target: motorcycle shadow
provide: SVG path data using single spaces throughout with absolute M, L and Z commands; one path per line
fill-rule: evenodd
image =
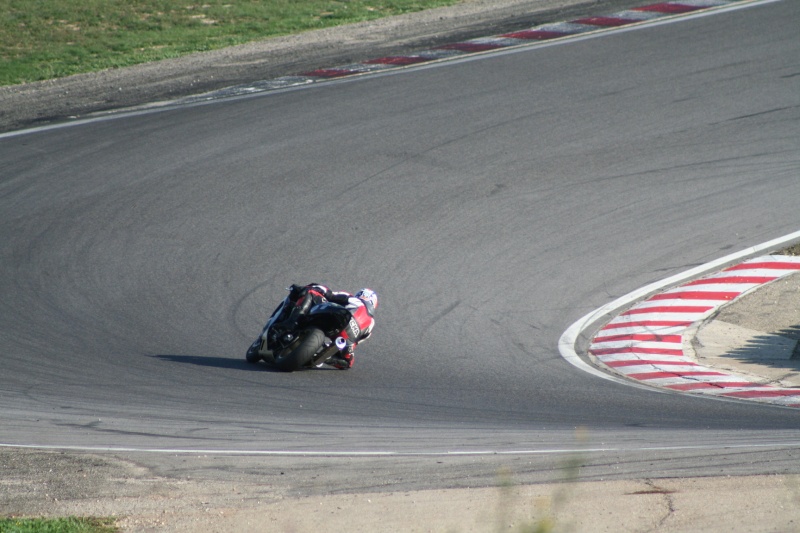
M 267 363 L 261 362 L 254 364 L 246 361 L 240 358 L 231 358 L 212 356 L 182 355 L 169 355 L 164 354 L 151 356 L 157 359 L 164 361 L 214 368 L 239 370 L 248 371 L 258 371 L 281 372 Z

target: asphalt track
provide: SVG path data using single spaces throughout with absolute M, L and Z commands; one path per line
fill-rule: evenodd
M 630 387 L 581 372 L 558 355 L 559 337 L 578 317 L 640 287 L 796 230 L 800 226 L 798 160 L 800 132 L 799 3 L 780 1 L 665 24 L 388 74 L 0 138 L 2 226 L 0 444 L 81 448 L 271 454 L 532 454 L 574 449 L 648 458 L 649 467 L 620 460 L 593 466 L 598 477 L 623 472 L 799 472 L 800 414 L 796 410 L 667 394 Z M 375 335 L 358 350 L 354 370 L 282 373 L 244 363 L 244 352 L 288 284 L 313 280 L 350 290 L 369 285 L 382 295 Z

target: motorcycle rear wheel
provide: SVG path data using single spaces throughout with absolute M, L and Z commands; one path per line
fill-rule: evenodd
M 298 341 L 294 344 L 292 349 L 286 350 L 275 356 L 275 367 L 282 371 L 291 372 L 302 368 L 310 363 L 323 345 L 325 337 L 324 333 L 320 330 L 316 328 L 308 328 L 300 333 Z

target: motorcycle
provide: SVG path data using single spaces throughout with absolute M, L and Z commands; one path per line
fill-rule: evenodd
M 289 294 L 278 306 L 264 327 L 261 334 L 247 350 L 245 358 L 248 363 L 257 363 L 262 360 L 272 364 L 279 370 L 290 372 L 306 368 L 320 367 L 332 357 L 347 347 L 348 340 L 357 338 L 360 331 L 358 325 L 348 309 L 341 305 L 326 300 L 316 303 L 308 294 L 299 306 L 291 299 L 292 293 L 296 288 L 292 287 Z

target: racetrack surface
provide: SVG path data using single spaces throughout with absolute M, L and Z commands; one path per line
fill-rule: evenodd
M 598 460 L 596 475 L 640 475 L 642 470 L 693 473 L 800 471 L 792 452 L 800 441 L 800 414 L 796 410 L 694 398 L 627 387 L 580 372 L 559 357 L 558 338 L 578 317 L 641 286 L 798 229 L 798 114 L 798 2 L 782 1 L 651 27 L 297 90 L 76 125 L 0 139 L 2 226 L 0 444 L 234 452 L 357 452 L 361 453 L 532 452 L 578 449 L 615 454 L 614 464 Z M 350 290 L 369 285 L 382 296 L 375 333 L 358 351 L 354 370 L 282 373 L 244 363 L 244 352 L 289 284 L 310 281 Z M 419 485 L 437 482 L 420 475 Z

